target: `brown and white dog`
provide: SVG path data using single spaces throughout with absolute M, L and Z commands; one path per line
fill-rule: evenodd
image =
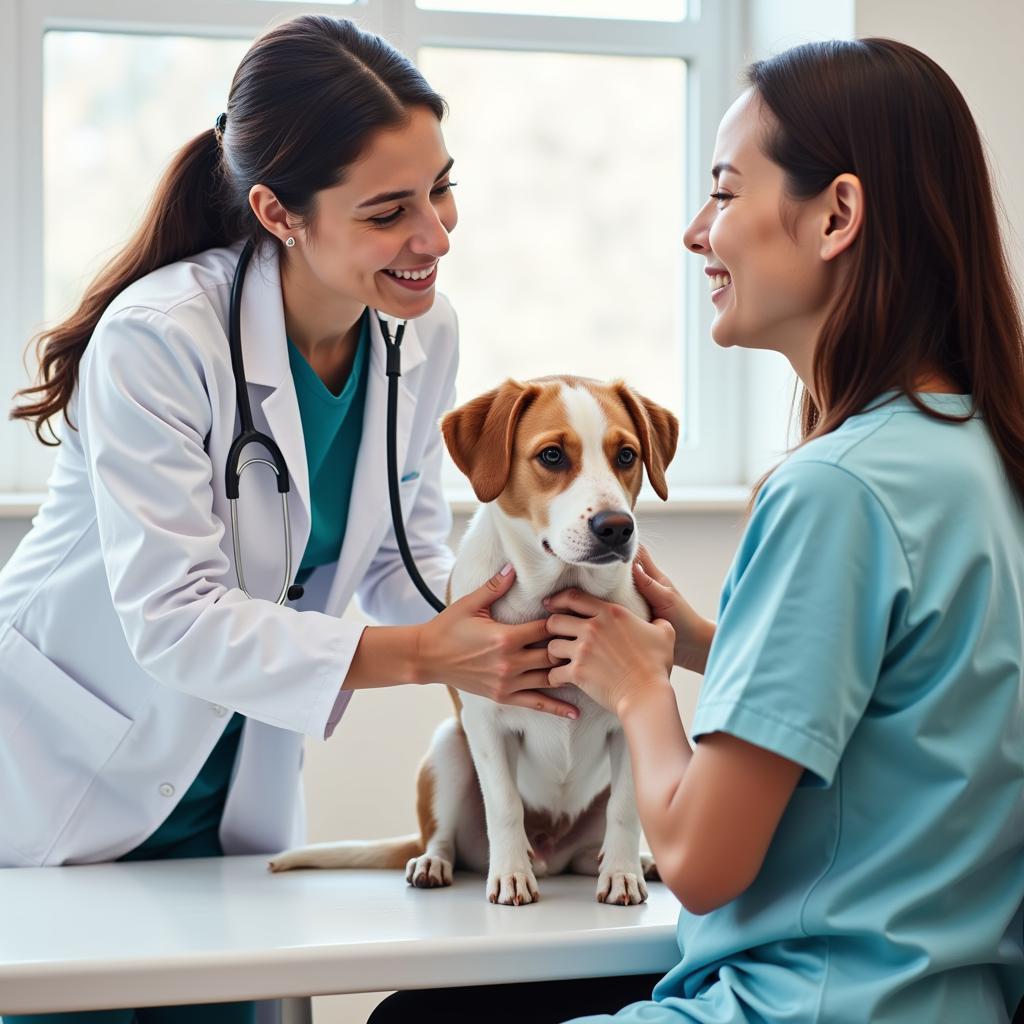
M 317 844 L 283 853 L 269 863 L 274 872 L 300 867 L 405 868 L 408 883 L 421 887 L 450 886 L 455 866 L 486 874 L 489 901 L 520 906 L 538 899 L 537 877 L 567 871 L 598 876 L 597 900 L 632 905 L 644 901 L 654 864 L 640 853 L 640 831 L 628 751 L 618 719 L 572 685 L 550 691 L 580 709 L 575 722 L 451 689 L 456 715 L 439 726 L 420 768 L 417 788 L 420 835 L 380 841 Z M 645 469 L 656 493 L 666 499 L 665 469 L 675 452 L 679 423 L 671 413 L 618 382 L 607 384 L 566 375 L 521 382 L 510 381 L 448 413 L 441 424 L 454 463 L 467 475 L 481 504 L 463 538 L 449 584 L 450 601 L 475 590 L 509 561 L 515 566 L 516 584 L 490 609 L 495 619 L 509 624 L 544 618 L 543 597 L 573 586 L 648 616 L 647 606 L 635 589 L 630 568 L 638 545 L 633 511 Z

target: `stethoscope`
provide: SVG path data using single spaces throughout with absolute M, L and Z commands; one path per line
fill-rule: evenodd
M 237 264 L 230 293 L 228 338 L 240 426 L 229 450 L 226 466 L 226 492 L 229 504 L 235 565 L 239 588 L 249 597 L 244 575 L 237 506 L 241 473 L 251 465 L 266 465 L 275 472 L 278 492 L 281 496 L 285 555 L 284 579 L 275 604 L 298 600 L 303 595 L 303 588 L 292 583 L 292 550 L 288 504 L 290 485 L 288 468 L 279 447 L 271 437 L 254 428 L 244 369 L 240 329 L 240 313 L 244 278 L 255 248 L 251 239 L 244 247 Z M 387 456 L 388 484 L 394 534 L 407 572 L 424 599 L 438 612 L 447 607 L 433 593 L 419 574 L 407 542 L 401 510 L 397 463 L 397 430 L 398 378 L 400 374 L 400 350 L 406 323 L 398 324 L 393 341 L 386 321 L 377 313 L 386 351 L 386 374 L 389 379 L 387 405 Z M 239 464 L 243 450 L 250 444 L 260 444 L 271 458 L 252 457 Z

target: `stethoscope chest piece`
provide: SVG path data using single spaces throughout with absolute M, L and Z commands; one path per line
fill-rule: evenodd
M 240 255 L 232 284 L 229 307 L 229 346 L 236 393 L 236 399 L 240 428 L 230 447 L 225 467 L 225 489 L 230 512 L 234 558 L 239 587 L 247 597 L 251 597 L 245 584 L 238 511 L 240 475 L 251 465 L 267 466 L 275 473 L 277 489 L 281 497 L 285 558 L 283 582 L 274 603 L 283 604 L 288 598 L 292 575 L 292 549 L 288 501 L 290 481 L 287 465 L 277 444 L 270 436 L 254 428 L 244 368 L 240 328 L 241 299 L 245 274 L 254 251 L 254 244 L 249 240 Z M 250 457 L 241 462 L 244 449 L 252 443 L 264 449 L 270 458 Z

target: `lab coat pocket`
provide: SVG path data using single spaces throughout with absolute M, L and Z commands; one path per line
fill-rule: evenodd
M 29 642 L 11 625 L 0 637 L 0 866 L 40 865 L 100 771 L 126 735 L 133 722 L 80 685 Z
M 421 481 L 421 476 L 417 470 L 402 476 L 399 482 L 399 498 L 401 505 L 403 517 L 403 521 L 407 522 L 411 511 L 414 506 Z

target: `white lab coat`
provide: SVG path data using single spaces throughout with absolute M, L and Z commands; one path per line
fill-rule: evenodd
M 225 459 L 238 424 L 227 337 L 229 291 L 240 246 L 209 251 L 160 269 L 127 288 L 104 314 L 81 361 L 79 383 L 68 412 L 78 431 L 66 429 L 45 501 L 28 534 L 0 574 L 0 867 L 115 860 L 153 833 L 192 782 L 236 710 L 247 717 L 220 829 L 225 853 L 274 852 L 303 838 L 304 822 L 300 785 L 303 734 L 322 740 L 362 628 L 339 619 L 354 593 L 369 616 L 388 623 L 423 621 L 433 613 L 406 577 L 390 526 L 385 447 L 386 389 L 383 340 L 374 318 L 365 419 L 345 537 L 338 563 L 316 569 L 298 603 L 275 606 L 284 566 L 282 506 L 269 468 L 253 467 L 242 475 L 239 511 L 246 585 L 259 599 L 247 599 L 237 586 L 224 478 Z M 397 442 L 403 507 L 409 542 L 426 582 L 443 594 L 453 557 L 446 544 L 452 522 L 439 485 L 442 448 L 438 419 L 454 400 L 458 329 L 449 304 L 440 296 L 430 312 L 406 328 L 402 350 Z M 291 474 L 290 513 L 294 575 L 310 530 L 309 487 L 300 417 L 288 359 L 277 256 L 269 248 L 253 259 L 244 286 L 241 322 L 246 375 L 255 424 L 278 442 Z

